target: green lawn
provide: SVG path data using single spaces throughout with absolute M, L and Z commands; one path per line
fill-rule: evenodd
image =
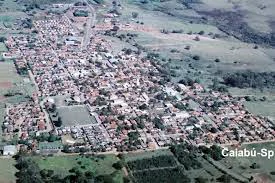
M 88 157 L 82 156 L 78 156 L 72 155 L 74 156 L 61 156 L 45 157 L 37 156 L 32 158 L 38 163 L 38 164 L 41 169 L 49 169 L 53 170 L 58 174 L 64 177 L 65 176 L 69 174 L 69 170 L 73 168 L 73 167 L 77 167 L 84 171 L 92 171 L 96 176 L 99 175 L 110 174 L 114 172 L 116 170 L 111 166 L 117 161 L 118 161 L 117 157 L 115 155 L 97 156 L 92 156 Z M 114 178 L 117 182 L 122 182 L 122 179 L 123 175 L 121 170 Z
M 7 51 L 7 48 L 4 43 L 0 43 L 0 52 L 4 52 Z
M 0 182 L 3 183 L 11 183 L 15 182 L 15 175 L 14 175 L 16 171 L 17 171 L 15 167 L 14 168 L 15 160 L 13 159 L 8 159 L 0 158 Z

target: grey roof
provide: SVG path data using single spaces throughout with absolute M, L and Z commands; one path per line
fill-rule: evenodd
M 6 152 L 17 152 L 16 146 L 14 145 L 6 145 L 5 147 L 4 145 L 3 151 Z

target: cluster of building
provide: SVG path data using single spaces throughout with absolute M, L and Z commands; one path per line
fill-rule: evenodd
M 37 131 L 38 132 L 50 131 L 51 129 L 51 125 L 46 122 L 45 114 L 42 110 L 41 107 L 38 102 L 31 101 L 29 102 L 24 102 L 19 104 L 13 105 L 7 107 L 7 111 L 2 128 L 4 134 L 9 134 L 18 133 L 18 136 L 23 140 L 27 139 L 31 133 L 35 135 Z
M 17 55 L 16 64 L 22 67 L 26 67 L 38 90 L 38 96 L 43 98 L 59 96 L 68 96 L 72 99 L 69 105 L 86 105 L 91 113 L 96 113 L 99 119 L 97 124 L 75 125 L 65 128 L 56 128 L 56 134 L 60 135 L 69 134 L 75 139 L 84 139 L 85 145 L 93 149 L 124 151 L 148 148 L 158 148 L 174 142 L 188 141 L 193 144 L 232 144 L 240 142 L 249 142 L 265 140 L 274 140 L 275 133 L 272 122 L 265 118 L 253 115 L 244 108 L 242 101 L 231 96 L 227 93 L 208 91 L 196 82 L 190 86 L 170 82 L 165 80 L 159 66 L 154 62 L 140 56 L 135 50 L 127 49 L 116 54 L 112 52 L 109 41 L 99 34 L 95 33 L 91 39 L 85 51 L 81 50 L 81 33 L 77 31 L 65 16 L 56 16 L 46 19 L 34 21 L 34 28 L 38 33 L 34 39 L 24 35 L 11 36 L 6 42 L 11 55 Z M 45 113 L 38 101 L 32 101 L 8 107 L 4 128 L 5 132 L 10 133 L 17 131 L 21 133 L 20 138 L 27 132 L 48 130 L 45 124 Z M 80 123 L 76 119 L 76 124 Z

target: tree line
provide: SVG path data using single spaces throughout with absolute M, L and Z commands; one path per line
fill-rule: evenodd
M 230 74 L 228 74 L 223 77 L 224 81 L 224 84 L 232 87 L 245 88 L 256 88 L 261 89 L 266 88 L 270 88 L 274 89 L 275 87 L 275 72 L 263 72 L 257 73 L 259 72 L 245 71 L 241 71 L 243 72 L 238 72 Z

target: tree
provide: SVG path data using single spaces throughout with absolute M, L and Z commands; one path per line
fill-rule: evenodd
M 200 60 L 200 57 L 197 55 L 196 55 L 192 57 L 194 58 L 192 59 L 196 60 Z
M 204 178 L 200 176 L 196 178 L 195 179 L 195 183 L 207 183 L 208 181 L 209 180 Z
M 53 142 L 59 139 L 58 138 L 56 135 L 52 134 L 50 134 L 50 136 L 48 138 L 48 142 Z
M 224 183 L 230 183 L 231 181 L 231 177 L 229 175 L 225 174 L 221 176 L 222 177 L 217 178 L 217 181 Z
M 205 32 L 203 30 L 198 33 L 199 35 L 203 35 Z
M 44 182 L 40 173 L 40 170 L 38 166 L 34 161 L 27 157 L 20 157 L 17 160 L 17 164 L 14 166 L 20 171 L 16 173 L 17 181 L 21 183 L 31 183 L 29 182 L 36 183 L 42 183 Z
M 163 123 L 161 119 L 156 117 L 156 118 L 153 119 L 153 122 L 156 128 L 163 130 L 164 130 L 165 126 L 164 127 Z
M 133 18 L 137 18 L 138 17 L 138 13 L 136 12 L 132 12 L 132 16 Z
M 260 165 L 256 163 L 253 163 L 250 167 L 250 168 L 255 169 L 259 169 L 260 167 Z
M 129 55 L 132 54 L 132 51 L 129 47 L 127 50 L 126 48 L 125 54 Z
M 58 117 L 58 119 L 55 123 L 56 128 L 57 127 L 61 127 L 62 126 L 62 122 L 61 117 Z
M 1 35 L 0 40 L 0 42 L 4 42 L 8 39 L 6 37 L 2 37 Z
M 119 161 L 117 161 L 117 162 L 113 164 L 113 167 L 118 170 L 122 169 L 125 165 L 125 162 L 121 160 Z
M 129 132 L 128 135 L 130 141 L 134 141 L 138 140 L 139 136 L 139 134 L 136 130 L 135 132 Z
M 148 106 L 145 104 L 143 104 L 140 106 L 139 107 L 140 110 L 144 110 L 148 109 Z

